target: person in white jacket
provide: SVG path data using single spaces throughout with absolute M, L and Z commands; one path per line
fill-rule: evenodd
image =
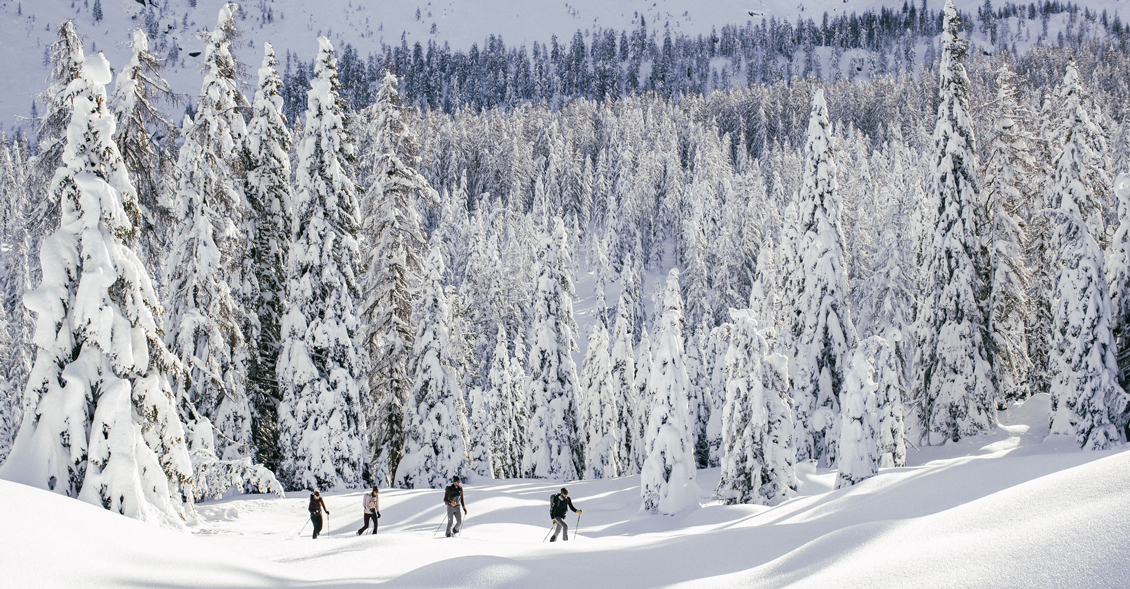
M 356 532 L 358 536 L 366 531 L 371 519 L 373 526 L 373 530 L 372 534 L 377 534 L 378 520 L 380 516 L 379 507 L 379 490 L 377 486 L 373 486 L 371 493 L 363 495 L 363 508 L 364 526 Z

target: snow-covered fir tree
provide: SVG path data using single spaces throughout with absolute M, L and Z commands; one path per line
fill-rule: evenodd
M 938 212 L 934 229 L 924 250 L 923 291 L 915 327 L 916 337 L 915 385 L 923 438 L 932 444 L 941 444 L 984 432 L 995 423 L 995 402 L 998 397 L 991 353 L 992 342 L 988 327 L 988 264 L 977 228 L 983 220 L 975 138 L 969 108 L 969 80 L 962 62 L 968 46 L 958 36 L 960 21 L 951 0 L 947 0 L 944 11 L 938 113 L 932 141 L 931 176 L 927 197 Z
M 237 34 L 232 12 L 235 5 L 221 7 L 215 30 L 204 35 L 206 72 L 194 120 L 186 117 L 182 131 L 184 139 L 173 176 L 170 214 L 173 225 L 163 272 L 167 283 L 166 343 L 187 369 L 175 381 L 176 394 L 184 396 L 215 429 L 214 445 L 221 457 L 251 456 L 251 410 L 246 391 L 248 348 L 241 327 L 245 313 L 237 297 L 241 287 L 238 266 L 244 255 L 244 242 L 237 225 L 243 214 L 242 181 L 246 127 L 241 111 L 246 102 L 238 91 L 232 43 Z M 183 411 L 181 416 L 190 430 L 196 427 L 194 415 Z
M 43 239 L 57 228 L 60 215 L 60 204 L 50 188 L 56 171 L 63 165 L 63 152 L 67 142 L 66 133 L 69 126 L 76 89 L 71 83 L 79 77 L 83 62 L 82 43 L 70 19 L 60 24 L 57 30 L 58 40 L 49 47 L 50 83 L 47 89 L 36 98 L 42 109 L 36 126 L 37 146 L 31 168 L 30 182 L 38 194 L 32 194 L 32 208 L 29 217 L 32 248 L 30 252 L 33 264 L 32 279 L 39 279 L 39 248 Z
M 363 467 L 365 426 L 361 403 L 365 358 L 355 343 L 361 326 L 355 301 L 360 297 L 357 283 L 359 208 L 354 184 L 346 172 L 346 165 L 353 155 L 353 145 L 348 134 L 333 48 L 329 40 L 320 36 L 303 135 L 298 146 L 298 168 L 296 174 L 294 237 L 290 246 L 287 269 L 287 297 L 281 328 L 282 345 L 277 366 L 282 399 L 279 409 L 279 444 L 283 459 L 280 473 L 288 488 L 348 488 L 360 485 Z
M 835 485 L 837 489 L 854 485 L 877 474 L 881 460 L 879 420 L 875 361 L 879 348 L 888 344 L 878 336 L 873 336 L 860 342 L 855 348 L 847 374 L 842 400 L 843 404 L 840 447 L 841 453 Z
M 635 360 L 632 348 L 633 336 L 631 330 L 627 297 L 622 292 L 616 310 L 612 346 L 610 354 L 611 386 L 618 411 L 615 421 L 615 428 L 619 441 L 618 453 L 621 460 L 619 470 L 621 474 L 636 473 L 637 469 L 632 460 L 633 446 L 632 428 L 633 414 L 639 410 L 632 405 L 636 397 L 635 390 Z
M 426 262 L 424 291 L 412 318 L 417 328 L 410 368 L 414 383 L 410 396 L 405 425 L 406 440 L 405 451 L 394 477 L 394 486 L 401 488 L 442 488 L 455 476 L 464 472 L 468 466 L 469 433 L 463 394 L 455 368 L 451 337 L 451 310 L 440 278 L 443 271 L 443 259 L 439 250 L 433 250 Z
M 1019 212 L 1027 194 L 1032 194 L 1032 178 L 1036 173 L 1036 164 L 1029 148 L 1034 139 L 1023 127 L 1012 74 L 1005 66 L 997 73 L 996 134 L 984 167 L 984 191 L 988 220 L 984 238 L 988 253 L 990 280 L 989 327 L 993 345 L 994 369 L 1000 397 L 1006 401 L 1027 397 L 1028 373 L 1032 368 L 1028 355 L 1026 319 L 1029 315 L 1027 289 L 1030 277 L 1021 249 L 1027 241 Z
M 23 422 L 10 455 L 0 469 L 0 477 L 73 497 L 137 519 L 179 526 L 192 512 L 192 469 L 168 376 L 176 361 L 160 341 L 157 321 L 162 308 L 144 266 L 128 245 L 135 237 L 134 220 L 139 211 L 123 160 L 113 141 L 114 120 L 107 108 L 105 86 L 111 79 L 110 66 L 100 53 L 84 58 L 77 48 L 82 67 L 69 88 L 74 100 L 61 161 L 51 184 L 53 196 L 61 204 L 62 220 L 41 251 L 42 283 L 24 299 L 37 318 L 34 342 L 39 352 L 24 394 Z
M 766 242 L 761 245 L 758 252 L 753 281 L 749 301 L 749 308 L 754 314 L 761 329 L 771 329 L 775 331 L 776 323 L 775 313 L 779 307 L 778 302 L 777 281 L 776 270 L 774 260 L 775 252 L 771 243 Z
M 1073 436 L 1082 449 L 1105 450 L 1124 441 L 1130 399 L 1119 384 L 1115 343 L 1112 330 L 1113 316 L 1103 263 L 1103 255 L 1074 199 L 1076 192 L 1066 190 L 1058 195 L 1059 208 L 1048 212 L 1053 229 L 1052 245 L 1059 254 L 1052 298 L 1053 323 L 1051 332 L 1049 374 L 1052 408 L 1051 433 Z
M 388 481 L 397 468 L 405 444 L 404 413 L 412 410 L 408 395 L 413 385 L 408 366 L 415 334 L 410 317 L 422 278 L 422 257 L 426 242 L 416 208 L 417 202 L 434 203 L 437 199 L 436 193 L 416 169 L 418 147 L 415 136 L 403 119 L 396 77 L 388 73 L 383 80 L 374 103 L 362 116 L 372 122 L 366 131 L 372 141 L 371 156 L 361 163 L 370 175 L 370 185 L 362 200 L 363 261 L 365 270 L 361 280 L 365 295 L 363 313 L 365 321 L 364 344 L 371 365 L 368 385 L 372 401 L 367 413 L 371 431 L 369 452 L 374 481 Z
M 708 334 L 707 324 L 713 325 L 712 310 L 708 307 L 704 310 L 702 323 L 694 333 L 685 339 L 685 363 L 690 387 L 688 400 L 691 413 L 690 423 L 695 449 L 696 464 L 701 468 L 706 468 L 709 462 L 709 448 L 706 431 L 710 416 L 711 405 L 708 372 L 710 368 L 703 355 L 702 349 Z
M 1055 94 L 1058 107 L 1058 125 L 1051 137 L 1047 137 L 1052 149 L 1052 177 L 1048 187 L 1048 206 L 1053 209 L 1074 207 L 1088 225 L 1092 237 L 1102 246 L 1107 240 L 1105 217 L 1109 203 L 1111 181 L 1105 134 L 1089 107 L 1091 99 L 1072 60 L 1068 62 L 1062 83 Z M 1068 197 L 1076 204 L 1068 206 L 1063 203 Z
M 712 406 L 710 419 L 707 425 L 707 433 L 709 453 L 709 463 L 711 467 L 720 466 L 725 450 L 723 446 L 724 426 L 723 413 L 727 395 L 726 388 L 729 374 L 725 360 L 733 333 L 734 324 L 728 322 L 712 329 L 704 350 L 704 355 L 713 358 L 709 378 Z M 765 338 L 772 351 L 773 347 L 768 341 L 772 339 L 773 331 L 769 329 L 760 330 Z M 789 383 L 787 371 L 785 383 L 786 389 Z M 756 319 L 757 313 L 750 309 Z M 789 433 L 789 439 L 793 439 L 793 434 Z M 790 413 L 790 423 L 793 418 Z
M 495 467 L 493 458 L 492 425 L 491 405 L 487 392 L 477 386 L 471 386 L 467 393 L 469 408 L 467 459 L 467 465 L 470 471 L 481 477 L 488 479 L 494 478 Z
M 793 417 L 790 402 L 787 360 L 783 355 L 770 352 L 769 346 L 758 330 L 758 318 L 752 310 L 733 310 L 729 346 L 724 359 L 727 375 L 721 421 L 723 454 L 720 461 L 722 469 L 716 495 L 727 504 L 776 504 L 797 488 L 794 466 L 796 457 L 793 441 Z
M 159 107 L 174 100 L 172 87 L 160 76 L 161 62 L 149 49 L 149 39 L 143 30 L 133 30 L 131 46 L 132 54 L 130 61 L 116 79 L 111 105 L 116 121 L 115 139 L 138 195 L 140 214 L 138 221 L 140 252 L 148 268 L 160 268 L 168 229 L 167 213 L 160 204 L 162 185 L 177 157 L 174 140 L 178 131 L 160 112 Z
M 277 365 L 281 336 L 281 322 L 286 294 L 286 261 L 290 242 L 294 195 L 290 182 L 291 167 L 288 155 L 292 141 L 282 109 L 282 84 L 273 47 L 265 42 L 263 62 L 259 70 L 259 87 L 255 94 L 247 135 L 247 166 L 244 188 L 248 210 L 242 229 L 251 243 L 244 262 L 244 282 L 243 297 L 245 309 L 255 310 L 245 316 L 244 327 L 249 353 L 247 389 L 252 411 L 252 434 L 256 458 L 276 470 L 281 460 L 278 450 L 277 404 L 281 399 L 277 377 Z
M 640 472 L 647 455 L 646 439 L 648 422 L 653 394 L 650 388 L 650 376 L 653 360 L 651 341 L 646 326 L 641 336 L 638 352 L 635 359 L 636 377 L 633 386 L 631 405 L 632 409 L 628 422 L 632 450 L 628 468 L 624 474 L 635 474 Z
M 538 256 L 534 302 L 534 322 L 531 329 L 532 338 L 528 363 L 529 376 L 527 397 L 530 403 L 529 440 L 523 459 L 523 471 L 527 477 L 569 480 L 578 478 L 584 471 L 584 448 L 576 417 L 577 374 L 571 352 L 577 349 L 573 334 L 576 328 L 572 310 L 573 282 L 569 272 L 570 260 L 564 223 L 556 216 L 550 233 L 542 237 Z
M 827 465 L 835 464 L 837 457 L 840 397 L 848 355 L 857 338 L 848 307 L 847 273 L 844 258 L 844 239 L 840 224 L 841 202 L 838 192 L 830 122 L 822 89 L 814 93 L 805 151 L 800 217 L 801 236 L 798 251 L 802 284 L 796 304 L 799 311 L 794 325 L 796 374 L 793 382 L 795 402 L 810 407 L 806 423 L 795 424 L 803 437 L 796 444 L 798 459 L 815 459 Z M 796 415 L 804 416 L 803 408 Z
M 7 311 L 0 304 L 0 465 L 4 462 L 10 452 L 12 444 L 19 429 L 23 414 L 21 402 L 22 396 L 19 392 L 19 384 L 9 376 L 7 368 L 11 361 L 10 357 L 14 351 Z
M 1130 173 L 1124 173 L 1119 175 L 1115 182 L 1115 194 L 1118 204 L 1118 224 L 1107 253 L 1105 270 L 1109 285 L 1112 307 L 1112 330 L 1115 342 L 1120 384 L 1125 390 L 1130 386 Z
M 505 330 L 499 328 L 497 332 L 497 343 L 488 374 L 488 387 L 486 394 L 488 401 L 489 427 L 487 435 L 490 441 L 493 475 L 497 478 L 515 478 L 521 476 L 522 458 L 526 436 L 526 423 L 528 419 L 526 400 L 523 394 L 524 375 L 520 374 L 521 366 L 512 356 L 507 344 Z
M 874 380 L 877 386 L 876 393 L 876 400 L 878 416 L 879 444 L 881 467 L 904 467 L 906 460 L 906 425 L 903 399 L 905 395 L 905 373 L 897 348 L 897 338 L 902 337 L 902 333 L 893 330 L 886 339 L 875 335 L 867 340 L 872 342 L 869 346 L 874 355 L 873 360 Z
M 33 318 L 23 302 L 23 294 L 31 289 L 31 269 L 30 256 L 32 237 L 28 219 L 30 203 L 26 169 L 27 165 L 18 142 L 8 143 L 7 137 L 0 133 L 0 239 L 5 245 L 4 251 L 0 251 L 0 311 L 4 316 L 4 327 L 0 337 L 5 343 L 0 346 L 0 380 L 5 390 L 0 396 L 0 410 L 4 415 L 0 420 L 6 420 L 0 431 L 0 464 L 7 454 L 21 423 L 24 410 L 23 392 L 31 371 L 35 348 L 32 341 Z
M 621 466 L 620 445 L 619 417 L 622 411 L 617 394 L 613 387 L 613 376 L 610 361 L 608 335 L 606 329 L 598 322 L 591 327 L 582 366 L 578 399 L 580 410 L 579 428 L 582 432 L 585 451 L 585 479 L 611 478 L 619 475 Z
M 674 515 L 698 504 L 695 451 L 689 403 L 690 385 L 686 371 L 683 344 L 683 307 L 678 270 L 673 268 L 668 276 L 661 311 L 657 323 L 656 341 L 648 387 L 652 395 L 644 441 L 645 459 L 641 469 L 641 512 L 655 514 Z

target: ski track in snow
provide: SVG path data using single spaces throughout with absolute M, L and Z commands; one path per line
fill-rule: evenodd
M 461 537 L 449 540 L 434 532 L 443 520 L 441 490 L 383 490 L 380 535 L 359 537 L 361 491 L 326 495 L 330 514 L 321 538 L 313 542 L 306 519 L 307 493 L 297 491 L 285 500 L 248 496 L 198 504 L 199 521 L 182 533 L 148 525 L 57 495 L 0 480 L 6 534 L 0 540 L 0 564 L 11 587 L 365 587 L 383 583 L 395 587 L 704 587 L 853 586 L 880 587 L 1118 587 L 1130 558 L 1121 541 L 1130 527 L 1130 452 L 1079 452 L 1070 440 L 1047 438 L 1048 397 L 1038 396 L 1001 414 L 1002 425 L 990 434 L 945 446 L 910 451 L 907 468 L 882 469 L 879 475 L 850 488 L 832 492 L 836 471 L 798 465 L 799 494 L 777 506 L 722 506 L 708 497 L 718 478 L 718 469 L 698 471 L 701 506 L 672 517 L 639 515 L 639 477 L 567 482 L 581 515 L 579 536 L 566 543 L 541 542 L 549 529 L 548 498 L 563 483 L 543 480 L 471 480 L 467 487 L 469 513 Z M 570 533 L 576 532 L 577 515 L 569 513 Z

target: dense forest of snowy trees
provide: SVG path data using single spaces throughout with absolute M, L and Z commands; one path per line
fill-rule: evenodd
M 233 487 L 269 491 L 385 485 L 439 487 L 454 474 L 565 479 L 641 474 L 642 510 L 673 514 L 697 502 L 695 469 L 721 466 L 720 500 L 774 504 L 796 489 L 795 466 L 806 459 L 839 471 L 838 487 L 905 463 L 907 444 L 945 444 L 987 431 L 1008 401 L 1050 392 L 1054 430 L 1093 450 L 1126 441 L 1130 406 L 1129 304 L 1130 164 L 1130 56 L 1123 24 L 1083 13 L 1110 31 L 1103 43 L 1083 40 L 991 55 L 967 51 L 972 24 L 949 4 L 939 13 L 909 8 L 871 20 L 729 29 L 698 51 L 691 42 L 656 49 L 646 30 L 589 47 L 535 47 L 533 66 L 519 52 L 499 53 L 501 77 L 481 72 L 466 78 L 501 85 L 460 91 L 459 75 L 414 69 L 419 61 L 391 48 L 380 78 L 320 37 L 314 67 L 286 74 L 267 43 L 252 101 L 242 95 L 231 45 L 240 20 L 230 4 L 205 36 L 207 69 L 199 98 L 178 129 L 154 107 L 165 87 L 144 32 L 133 34 L 134 57 L 108 98 L 105 59 L 85 55 L 71 22 L 61 26 L 36 141 L 22 134 L 0 141 L 3 282 L 0 286 L 0 440 L 0 474 L 150 520 L 191 517 L 192 501 Z M 900 31 L 931 46 L 924 66 L 869 69 L 866 79 L 826 78 L 790 69 L 749 76 L 743 84 L 663 82 L 656 71 L 700 72 L 679 62 L 712 50 L 756 70 L 747 52 L 784 42 L 900 53 L 887 31 Z M 530 69 L 539 94 L 515 92 L 504 80 L 518 78 Z M 592 311 L 581 318 L 573 305 L 582 284 Z M 1007 11 L 1038 12 L 1012 5 L 975 21 L 986 27 Z

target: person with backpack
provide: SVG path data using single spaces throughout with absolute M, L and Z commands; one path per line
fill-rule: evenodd
M 555 527 L 550 542 L 555 542 L 559 531 L 563 533 L 563 541 L 568 541 L 568 526 L 565 520 L 567 509 L 579 514 L 583 513 L 582 510 L 576 509 L 568 495 L 568 488 L 562 488 L 559 493 L 551 495 L 550 503 L 551 513 L 551 518 Z
M 460 477 L 455 476 L 451 485 L 445 487 L 444 502 L 447 507 L 447 522 L 446 537 L 450 537 L 454 534 L 458 534 L 463 523 L 463 515 L 467 513 L 464 501 L 464 497 Z M 457 521 L 453 527 L 453 520 Z M 459 512 L 462 507 L 462 513 Z
M 310 518 L 313 524 L 313 539 L 317 539 L 323 527 L 323 521 L 321 511 L 325 510 L 327 517 L 330 513 L 324 502 L 319 491 L 315 489 L 311 495 L 308 507 L 310 514 Z
M 362 528 L 357 531 L 358 536 L 367 530 L 370 520 L 373 522 L 373 535 L 377 535 L 378 521 L 380 516 L 379 507 L 379 488 L 374 484 L 371 493 L 363 495 L 363 512 L 364 524 Z

